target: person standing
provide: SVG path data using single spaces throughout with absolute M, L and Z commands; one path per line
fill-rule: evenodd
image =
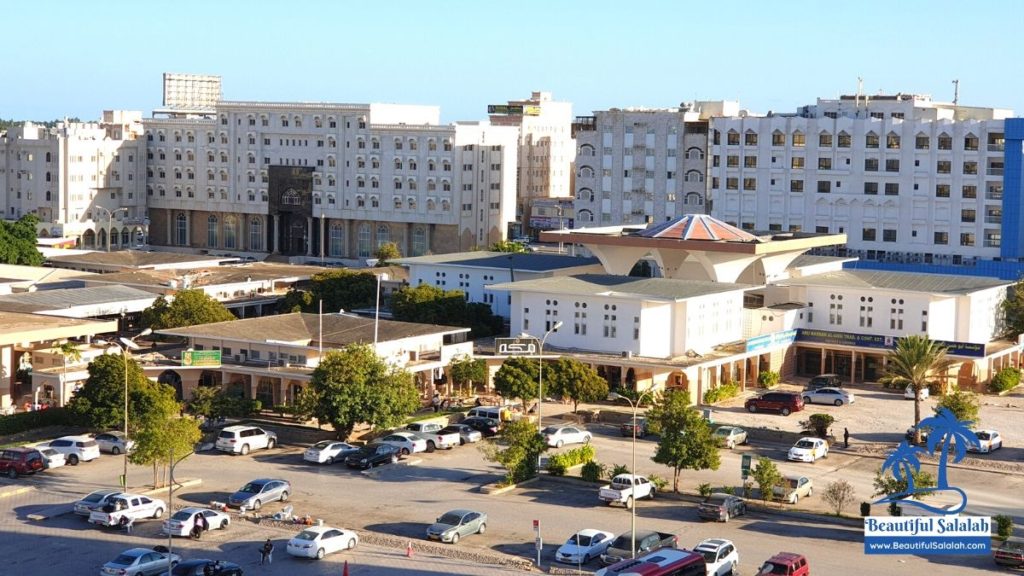
M 208 530 L 209 526 L 208 522 L 206 518 L 202 513 L 198 513 L 195 520 L 193 530 L 193 539 L 200 539 L 203 532 Z
M 433 408 L 433 412 L 437 413 L 440 409 L 441 401 L 439 393 L 435 392 L 433 395 L 431 402 Z
M 263 565 L 264 563 L 268 564 L 272 564 L 272 554 L 274 547 L 272 541 L 268 538 L 265 542 L 261 549 L 261 560 L 260 564 Z
M 844 428 L 844 447 L 848 449 L 849 447 L 849 441 L 850 435 L 848 429 L 849 428 Z

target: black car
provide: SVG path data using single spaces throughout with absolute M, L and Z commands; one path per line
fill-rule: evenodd
M 364 447 L 357 452 L 346 457 L 345 462 L 348 467 L 367 469 L 382 464 L 398 462 L 400 454 L 400 449 L 390 444 L 377 444 Z
M 698 516 L 702 519 L 727 522 L 730 518 L 744 514 L 746 511 L 746 504 L 744 500 L 737 496 L 721 493 L 715 493 L 706 498 L 698 507 Z
M 497 435 L 499 431 L 500 425 L 499 421 L 493 418 L 479 417 L 468 417 L 459 423 L 467 425 L 481 432 L 484 437 L 491 437 Z
M 175 567 L 171 571 L 172 576 L 205 576 L 208 574 L 215 576 L 243 576 L 243 569 L 237 564 L 230 562 L 218 560 L 200 559 L 194 559 L 182 562 Z M 210 571 L 203 571 L 209 566 Z

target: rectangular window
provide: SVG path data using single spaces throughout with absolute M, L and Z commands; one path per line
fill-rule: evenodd
M 844 132 L 841 132 L 838 137 L 838 148 L 850 148 L 852 144 L 852 136 Z
M 755 191 L 757 188 L 757 182 L 756 178 L 743 178 L 743 190 L 748 191 Z
M 977 151 L 979 148 L 979 138 L 972 136 L 967 136 L 964 140 L 964 149 L 968 151 Z
M 937 167 L 936 169 L 937 173 L 942 174 L 951 174 L 951 161 L 945 160 L 939 160 L 937 163 Z
M 831 193 L 831 181 L 817 181 L 817 193 Z
M 893 243 L 897 241 L 897 231 L 894 229 L 883 229 L 883 242 L 893 242 Z
M 754 132 L 747 132 L 744 136 L 744 144 L 748 146 L 756 146 L 758 142 L 758 134 Z
M 948 232 L 934 232 L 934 244 L 939 245 L 948 245 Z
M 886 183 L 884 190 L 885 195 L 892 196 L 899 195 L 899 183 Z
M 938 144 L 937 148 L 940 150 L 952 150 L 952 138 L 947 135 L 943 134 L 938 137 Z
M 819 135 L 819 147 L 824 148 L 831 148 L 833 143 L 833 139 L 831 134 L 823 133 Z
M 727 158 L 727 162 L 726 166 L 730 168 L 734 168 L 739 167 L 739 156 L 735 155 L 728 155 Z
M 829 324 L 834 325 L 842 325 L 842 313 L 843 305 L 836 303 L 830 303 L 829 320 Z
M 929 149 L 930 145 L 930 138 L 927 136 L 917 136 L 915 140 L 915 145 L 916 149 L 925 150 Z
M 732 177 L 728 177 L 726 180 L 726 190 L 738 190 L 738 178 Z
M 887 149 L 900 149 L 901 145 L 901 139 L 899 135 L 893 134 L 889 134 L 887 137 Z
M 977 187 L 974 185 L 963 185 L 962 188 L 962 198 L 969 199 L 973 199 L 977 198 Z
M 744 156 L 744 168 L 757 168 L 757 156 Z
M 818 158 L 818 170 L 832 170 L 832 158 Z
M 740 141 L 740 138 L 738 133 L 731 131 L 727 134 L 727 145 L 739 145 Z
M 879 148 L 879 137 L 872 133 L 866 134 L 865 143 L 865 147 L 868 148 L 875 148 L 875 149 Z
M 886 172 L 899 172 L 900 168 L 900 159 L 886 159 Z
M 961 209 L 961 222 L 968 223 L 972 223 L 976 221 L 976 210 L 972 209 Z
M 862 231 L 862 241 L 876 241 L 876 229 L 870 228 L 864 228 Z
M 780 147 L 785 146 L 785 136 L 780 132 L 776 132 L 772 134 L 772 146 L 776 147 Z
M 877 158 L 866 158 L 864 162 L 864 170 L 870 172 L 878 172 L 879 162 Z
M 804 190 L 804 180 L 790 180 L 790 192 L 797 192 L 802 193 Z
M 791 169 L 804 169 L 804 157 L 800 156 L 795 156 L 791 158 Z
M 864 182 L 864 195 L 878 195 L 878 182 Z
M 805 147 L 805 138 L 804 134 L 800 132 L 795 132 L 792 137 L 792 147 Z
M 968 161 L 963 163 L 963 174 L 976 175 L 978 172 L 978 163 L 973 161 Z
M 960 245 L 967 247 L 973 247 L 975 244 L 975 235 L 972 233 L 961 233 L 960 238 Z
M 941 198 L 950 198 L 950 184 L 937 184 L 935 191 L 935 196 Z

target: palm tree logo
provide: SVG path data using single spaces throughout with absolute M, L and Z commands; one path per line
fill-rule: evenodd
M 899 501 L 918 507 L 936 514 L 958 514 L 965 508 L 967 501 L 966 494 L 959 488 L 948 485 L 946 468 L 951 448 L 953 452 L 953 462 L 958 463 L 966 456 L 968 444 L 978 445 L 977 437 L 970 429 L 971 421 L 960 421 L 948 408 L 942 408 L 933 416 L 920 421 L 919 428 L 931 428 L 926 445 L 928 454 L 934 455 L 939 452 L 937 481 L 935 488 L 918 488 L 914 486 L 913 474 L 920 470 L 921 464 L 918 458 L 918 454 L 926 451 L 920 448 L 911 446 L 904 440 L 897 448 L 883 463 L 882 472 L 890 471 L 897 480 L 906 482 L 906 488 L 903 492 L 888 495 L 875 503 L 884 503 Z M 928 505 L 920 501 L 906 498 L 915 495 L 922 495 L 937 492 L 954 492 L 960 496 L 960 504 L 948 509 Z

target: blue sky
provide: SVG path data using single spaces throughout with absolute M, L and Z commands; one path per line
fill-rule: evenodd
M 159 106 L 163 71 L 222 75 L 226 100 L 382 102 L 440 105 L 443 121 L 484 119 L 487 104 L 528 96 L 532 90 L 552 91 L 557 99 L 572 101 L 577 115 L 618 106 L 673 106 L 692 99 L 733 99 L 754 112 L 789 111 L 820 98 L 855 92 L 859 75 L 867 93 L 925 93 L 944 101 L 952 100 L 954 77 L 960 79 L 961 104 L 1010 108 L 1024 116 L 1024 78 L 1019 37 L 1024 28 L 1024 3 L 1012 0 L 969 3 L 944 0 L 856 1 L 740 1 L 726 2 L 559 0 L 496 2 L 477 0 L 359 2 L 341 1 L 71 1 L 5 2 L 3 54 L 0 58 L 0 118 L 45 120 L 66 116 L 96 119 L 104 108 L 150 111 Z

